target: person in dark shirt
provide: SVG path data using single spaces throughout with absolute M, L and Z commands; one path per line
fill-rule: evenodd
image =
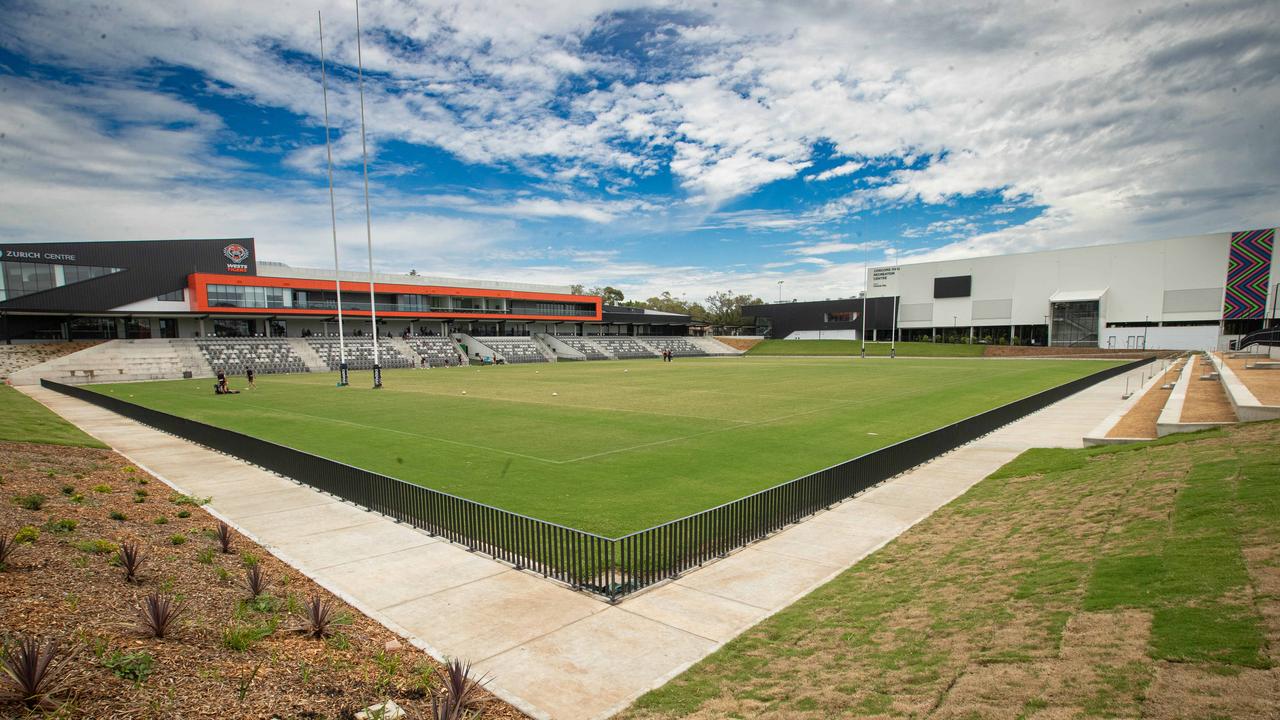
M 255 379 L 255 373 L 252 367 L 246 367 L 246 375 L 247 383 L 250 388 L 256 388 Z

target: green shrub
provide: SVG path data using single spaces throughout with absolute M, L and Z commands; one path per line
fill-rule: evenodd
M 137 471 L 135 467 L 129 466 L 125 466 L 122 470 L 122 472 L 127 473 L 136 473 Z
M 62 485 L 61 490 L 62 494 L 66 496 L 71 496 L 75 494 L 75 488 L 70 485 Z
M 163 525 L 168 523 L 167 517 L 163 516 L 159 516 L 152 521 L 156 525 Z
M 191 513 L 187 510 L 183 510 L 177 513 L 177 517 L 183 519 L 191 517 Z
M 213 548 L 205 548 L 200 551 L 197 556 L 198 562 L 209 565 L 213 564 L 214 552 Z
M 36 511 L 40 510 L 46 500 L 46 496 L 39 494 L 27 494 L 29 495 L 18 496 L 13 499 L 14 504 L 27 510 Z
M 223 643 L 225 647 L 236 652 L 245 652 L 256 642 L 272 634 L 275 629 L 275 620 L 255 625 L 246 625 L 234 624 L 225 629 L 223 635 Z
M 103 555 L 116 552 L 118 548 L 115 543 L 102 539 L 78 542 L 74 545 L 80 551 L 91 554 Z
M 29 525 L 23 527 L 16 532 L 14 536 L 14 544 L 32 544 L 36 542 L 39 536 L 39 529 L 33 526 Z
M 145 651 L 126 653 L 119 651 L 113 651 L 102 659 L 102 665 L 118 677 L 140 684 L 147 679 L 153 670 L 154 662 L 154 657 Z
M 119 511 L 111 511 L 109 514 L 109 518 L 116 521 L 123 521 L 127 520 L 127 516 Z
M 69 497 L 69 501 L 75 504 L 83 504 L 85 497 L 79 493 L 75 493 Z
M 180 533 L 178 533 L 170 536 L 169 540 L 172 545 L 177 546 L 183 545 L 187 540 L 186 536 Z
M 78 526 L 78 521 L 74 519 L 64 518 L 47 524 L 47 527 L 50 531 L 64 533 L 73 532 Z
M 111 493 L 112 491 L 111 486 L 105 483 L 101 483 L 92 487 L 92 491 L 100 493 Z

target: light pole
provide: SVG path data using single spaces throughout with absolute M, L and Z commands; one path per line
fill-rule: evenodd
M 866 344 L 865 340 L 866 322 L 866 312 L 867 292 L 869 288 L 869 284 L 867 281 L 867 267 L 864 262 L 864 289 L 862 295 L 861 330 L 860 337 L 860 354 L 861 358 L 865 359 L 865 350 Z
M 958 333 L 958 316 L 953 315 L 953 339 Z
M 1051 329 L 1049 325 L 1049 315 L 1043 315 L 1044 320 L 1046 327 L 1046 346 L 1051 345 Z
M 1148 332 L 1149 324 L 1149 315 L 1144 315 L 1144 325 L 1143 344 L 1142 348 L 1143 350 L 1147 349 Z
M 778 289 L 778 302 L 781 303 L 782 301 L 782 293 L 784 281 L 782 280 L 777 281 Z

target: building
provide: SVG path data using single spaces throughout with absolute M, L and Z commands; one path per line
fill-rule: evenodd
M 0 335 L 4 342 L 93 339 L 182 338 L 204 336 L 288 336 L 337 334 L 338 280 L 340 284 L 345 334 L 370 334 L 370 286 L 368 273 L 302 268 L 258 260 L 253 238 L 228 239 L 0 244 Z M 576 294 L 561 286 L 375 273 L 372 291 L 380 334 L 448 335 L 455 332 L 489 336 L 533 334 L 684 335 L 690 322 L 688 316 L 604 307 L 599 297 Z
M 1257 230 L 986 257 L 869 268 L 868 296 L 874 308 L 879 300 L 897 304 L 895 323 L 900 340 L 1093 346 L 1118 349 L 1139 348 L 1201 349 L 1218 346 L 1221 340 L 1277 324 L 1277 301 L 1280 266 L 1274 248 L 1274 229 Z M 799 331 L 810 337 L 821 328 L 835 329 L 833 308 L 859 309 L 857 300 L 744 308 L 744 313 L 773 318 L 773 338 Z M 874 339 L 871 327 L 885 340 L 884 314 L 868 311 L 868 339 Z
M 755 318 L 756 334 L 772 338 L 807 339 L 833 339 L 856 340 L 861 338 L 865 327 L 867 340 L 890 339 L 893 327 L 892 298 L 857 298 L 744 306 L 741 311 L 744 317 Z

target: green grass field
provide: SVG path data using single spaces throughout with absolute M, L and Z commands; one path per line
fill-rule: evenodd
M 748 355 L 763 356 L 856 356 L 861 354 L 861 342 L 848 340 L 772 340 L 762 340 L 749 351 Z M 980 345 L 915 342 L 900 342 L 895 345 L 899 357 L 981 357 L 986 346 Z M 867 356 L 890 356 L 891 344 L 887 342 L 867 342 L 866 350 Z
M 1274 718 L 1280 703 L 1275 669 L 1280 659 L 1280 595 L 1276 591 L 1280 551 L 1279 423 L 1273 421 L 1167 438 L 1139 445 L 1029 451 L 840 576 L 737 638 L 618 717 L 628 720 L 666 720 L 682 717 L 770 718 L 897 717 L 980 718 Z
M 874 360 L 735 358 L 731 359 L 574 363 L 386 372 L 384 389 L 371 390 L 368 373 L 353 373 L 353 386 L 336 389 L 334 374 L 261 376 L 257 389 L 233 396 L 214 396 L 211 379 L 93 386 L 97 390 L 140 404 L 231 429 L 510 510 L 610 536 L 624 534 L 720 504 L 1109 366 L 1106 361 Z
M 24 442 L 101 448 L 106 446 L 61 418 L 39 403 L 11 387 L 0 385 L 0 441 Z

